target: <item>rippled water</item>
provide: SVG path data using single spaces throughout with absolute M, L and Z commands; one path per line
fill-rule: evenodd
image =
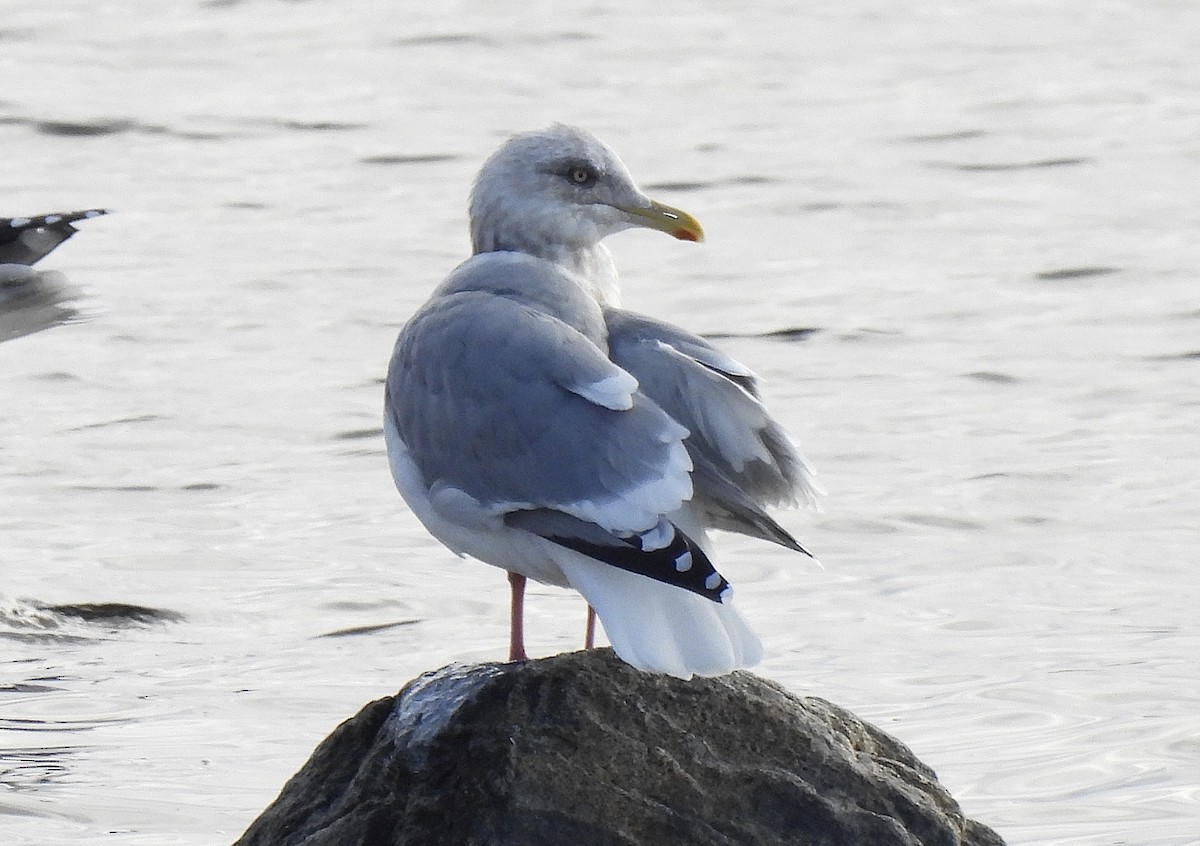
M 0 17 L 0 215 L 112 206 L 47 261 L 90 294 L 92 320 L 0 345 L 0 833 L 5 844 L 212 844 L 234 839 L 335 723 L 429 667 L 504 654 L 506 586 L 497 570 L 456 560 L 423 533 L 392 491 L 379 430 L 381 378 L 397 327 L 466 251 L 464 199 L 477 164 L 507 133 L 559 120 L 587 125 L 616 146 L 651 193 L 696 213 L 711 236 L 701 248 L 638 232 L 613 239 L 630 305 L 712 334 L 765 377 L 773 407 L 802 441 L 830 493 L 822 514 L 786 516 L 825 568 L 747 539 L 722 538 L 720 560 L 768 648 L 762 674 L 845 705 L 909 743 L 974 815 L 1017 844 L 1187 844 L 1200 842 L 1200 584 L 1197 572 L 1200 394 L 1200 209 L 1195 188 L 1200 117 L 1200 11 L 1192 2 L 851 2 L 834 5 L 637 3 L 389 6 L 381 3 L 156 2 L 8 4 Z M 582 637 L 582 601 L 541 588 L 531 595 L 530 648 L 540 654 L 575 648 Z

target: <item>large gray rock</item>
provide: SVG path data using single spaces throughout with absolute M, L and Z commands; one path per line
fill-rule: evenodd
M 775 684 L 745 673 L 687 682 L 634 670 L 605 648 L 523 663 L 452 666 L 418 677 L 394 697 L 378 700 L 338 727 L 242 837 L 237 846 L 621 846 L 731 846 L 735 844 L 807 846 L 1004 846 L 998 834 L 964 817 L 955 801 L 904 745 L 828 701 L 794 696 Z

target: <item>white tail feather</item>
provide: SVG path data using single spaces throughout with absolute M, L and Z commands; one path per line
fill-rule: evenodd
M 663 673 L 685 679 L 694 675 L 716 676 L 756 664 L 761 660 L 762 648 L 759 640 L 730 602 L 717 603 L 690 592 L 564 550 L 556 558 L 572 586 L 581 593 L 595 610 L 614 649 L 623 660 L 641 670 Z

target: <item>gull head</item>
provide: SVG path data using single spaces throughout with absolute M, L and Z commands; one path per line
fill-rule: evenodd
M 701 241 L 704 233 L 699 223 L 687 213 L 650 199 L 640 190 L 616 153 L 589 132 L 557 123 L 547 129 L 513 136 L 484 163 L 472 190 L 470 208 L 472 245 L 475 253 L 503 250 L 526 252 L 545 257 L 588 251 L 609 235 L 629 228 L 642 227 L 665 232 L 682 240 Z

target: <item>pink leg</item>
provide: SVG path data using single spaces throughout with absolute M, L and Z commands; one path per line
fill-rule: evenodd
M 585 649 L 590 649 L 594 647 L 594 642 L 596 615 L 593 607 L 588 604 L 585 634 Z
M 526 577 L 517 573 L 509 572 L 508 577 L 511 593 L 510 628 L 510 648 L 509 661 L 521 661 L 528 660 L 524 645 L 523 630 L 523 605 Z

